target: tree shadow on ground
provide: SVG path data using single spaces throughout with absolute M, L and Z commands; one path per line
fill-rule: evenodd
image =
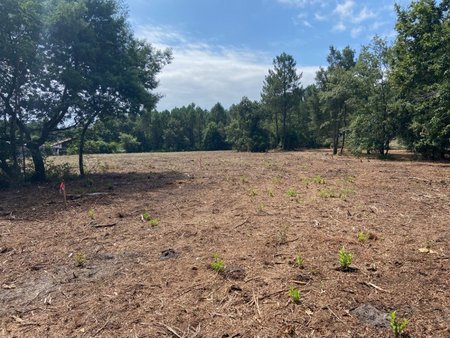
M 91 202 L 101 198 L 105 204 L 113 199 L 120 198 L 125 200 L 144 193 L 166 189 L 170 190 L 177 186 L 187 183 L 193 178 L 188 175 L 177 171 L 162 171 L 156 172 L 138 173 L 134 172 L 126 173 L 98 173 L 90 174 L 84 177 L 77 177 L 65 180 L 67 207 L 75 206 Z M 31 184 L 0 191 L 0 220 L 5 219 L 39 219 L 43 212 L 47 218 L 51 212 L 60 212 L 65 209 L 63 194 L 60 190 L 60 181 L 50 181 L 45 183 Z

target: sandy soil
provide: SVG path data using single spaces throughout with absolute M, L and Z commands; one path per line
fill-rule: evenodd
M 0 337 L 393 337 L 386 314 L 395 309 L 398 317 L 410 320 L 405 330 L 410 337 L 450 337 L 450 264 L 449 260 L 450 220 L 450 165 L 443 163 L 371 160 L 344 156 L 335 158 L 325 151 L 256 154 L 221 152 L 134 154 L 87 156 L 88 178 L 66 180 L 68 202 L 66 208 L 56 182 L 0 192 Z M 338 251 L 343 247 L 354 256 L 350 271 L 339 270 Z M 214 254 L 225 266 L 219 273 L 210 268 Z M 300 290 L 300 302 L 294 302 L 288 293 L 291 288 Z M 76 157 L 57 157 L 55 163 L 76 163 Z M 303 258 L 303 268 L 295 263 L 295 256 Z

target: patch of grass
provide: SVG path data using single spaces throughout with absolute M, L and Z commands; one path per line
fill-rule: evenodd
M 91 208 L 91 209 L 88 210 L 88 216 L 91 220 L 95 220 L 96 217 L 95 210 Z
M 356 192 L 352 189 L 348 188 L 342 190 L 339 196 L 340 198 L 344 198 L 344 199 L 351 195 L 352 195 Z
M 87 261 L 87 255 L 83 252 L 77 252 L 74 256 L 75 266 L 80 268 L 85 266 Z
M 297 255 L 296 257 L 295 255 L 294 261 L 296 265 L 297 266 L 301 268 L 305 267 L 304 266 L 304 262 L 303 258 L 299 255 Z
M 326 182 L 324 178 L 319 175 L 315 176 L 310 180 L 314 183 L 317 184 L 325 184 Z
M 322 198 L 334 198 L 338 197 L 337 194 L 329 189 L 324 188 L 319 190 L 319 196 Z
M 287 195 L 292 198 L 298 197 L 297 196 L 297 192 L 294 188 L 290 188 L 287 192 Z
M 346 251 L 344 247 L 342 247 L 339 251 L 339 264 L 342 269 L 342 270 L 347 271 L 352 263 L 353 255 L 347 251 Z
M 389 316 L 390 318 L 390 326 L 396 338 L 402 336 L 406 327 L 409 322 L 409 321 L 405 319 L 402 320 L 398 319 L 397 321 L 396 311 L 392 311 Z
M 249 196 L 252 197 L 257 196 L 257 191 L 254 189 L 253 189 L 249 192 Z
M 142 215 L 142 219 L 143 217 L 144 221 L 150 222 L 152 218 L 149 213 L 147 209 L 145 209 L 143 214 Z
M 358 239 L 358 241 L 363 242 L 365 242 L 368 238 L 368 234 L 364 233 L 361 229 L 358 233 L 357 237 Z
M 301 296 L 300 290 L 294 287 L 291 287 L 289 290 L 289 295 L 294 303 L 298 304 L 300 302 Z
M 155 218 L 151 219 L 148 221 L 151 226 L 155 226 L 159 225 L 159 220 Z
M 274 194 L 272 190 L 270 189 L 269 188 L 268 193 L 269 197 L 274 197 Z
M 223 271 L 225 267 L 225 263 L 224 262 L 219 256 L 220 255 L 214 254 L 213 256 L 213 260 L 210 264 L 210 266 L 214 271 L 219 272 Z

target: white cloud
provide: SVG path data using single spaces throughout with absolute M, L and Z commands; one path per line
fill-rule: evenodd
M 365 7 L 359 12 L 360 13 L 352 18 L 353 22 L 358 23 L 359 23 L 368 19 L 373 18 L 375 17 L 375 13 L 374 13 L 366 7 Z
M 351 31 L 351 36 L 354 38 L 358 37 L 362 32 L 363 31 L 363 27 L 361 26 L 360 26 L 353 28 Z
M 307 28 L 312 28 L 313 27 L 310 23 L 309 21 L 305 20 L 302 21 L 302 22 L 304 26 L 309 27 Z
M 341 32 L 346 30 L 346 26 L 342 23 L 344 22 L 339 22 L 333 26 L 332 31 L 334 31 Z
M 346 0 L 342 3 L 338 3 L 334 11 L 334 12 L 342 17 L 348 17 L 352 16 L 355 3 L 353 0 Z
M 326 16 L 324 15 L 318 14 L 320 13 L 315 13 L 314 16 L 317 21 L 324 21 L 326 20 Z
M 304 7 L 308 5 L 320 4 L 322 7 L 326 5 L 326 1 L 328 0 L 277 0 L 277 2 L 283 4 L 298 7 Z
M 192 40 L 168 27 L 142 27 L 137 28 L 137 36 L 144 38 L 150 42 L 157 48 L 172 48 L 174 60 L 162 70 L 159 76 L 160 82 L 157 91 L 164 95 L 157 106 L 158 110 L 170 109 L 193 103 L 203 108 L 210 109 L 215 103 L 220 102 L 226 107 L 239 102 L 244 95 L 253 100 L 259 100 L 264 79 L 272 65 L 271 61 L 273 57 L 260 52 L 200 43 Z M 315 74 L 319 67 L 298 67 L 303 74 L 302 82 L 305 86 L 314 82 Z

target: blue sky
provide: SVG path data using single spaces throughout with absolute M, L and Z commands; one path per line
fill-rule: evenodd
M 271 66 L 274 57 L 284 52 L 292 55 L 297 62 L 298 70 L 303 73 L 302 85 L 312 84 L 317 68 L 326 65 L 326 58 L 330 44 L 342 48 L 348 45 L 358 50 L 361 45 L 367 44 L 375 34 L 393 39 L 395 21 L 394 2 L 404 7 L 410 4 L 407 0 L 225 0 L 125 0 L 129 10 L 130 21 L 136 35 L 147 40 L 158 48 L 172 48 L 174 58 L 173 63 L 165 67 L 159 76 L 160 84 L 157 91 L 164 95 L 157 108 L 161 110 L 189 104 L 193 102 L 203 108 L 210 109 L 217 101 L 227 107 L 233 103 L 238 103 L 243 95 L 258 101 L 264 78 Z

